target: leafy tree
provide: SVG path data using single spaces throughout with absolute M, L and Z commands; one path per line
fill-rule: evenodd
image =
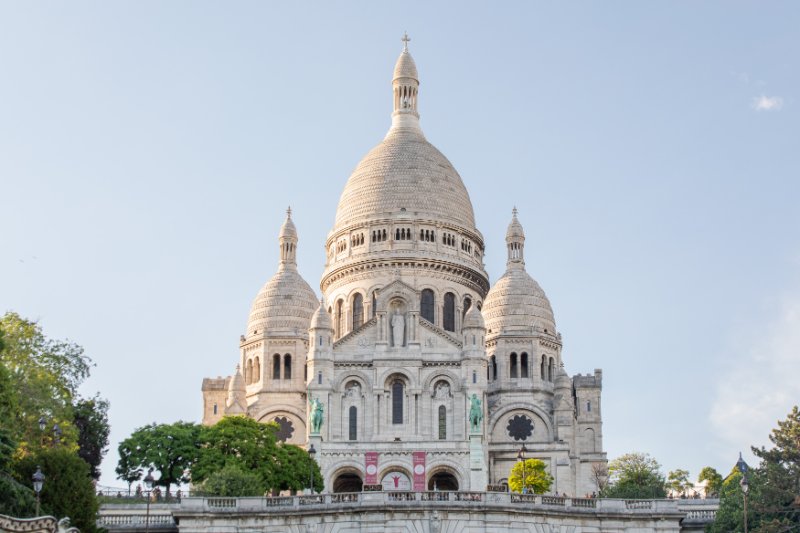
M 78 455 L 90 465 L 91 477 L 96 480 L 100 477 L 99 467 L 108 448 L 110 427 L 108 421 L 108 411 L 109 405 L 108 401 L 97 396 L 90 399 L 81 399 L 74 405 L 73 422 L 78 431 Z
M 3 332 L 4 347 L 0 355 L 0 362 L 7 372 L 11 384 L 16 392 L 16 405 L 11 417 L 5 420 L 7 428 L 11 428 L 13 438 L 18 444 L 20 455 L 32 453 L 53 439 L 50 430 L 41 435 L 38 424 L 39 418 L 43 416 L 47 419 L 49 428 L 58 423 L 62 431 L 61 444 L 74 447 L 77 440 L 77 432 L 72 424 L 72 409 L 79 385 L 88 377 L 92 364 L 81 347 L 71 342 L 48 339 L 43 333 L 39 325 L 12 312 L 0 317 L 0 328 Z M 0 399 L 0 404 L 8 400 Z
M 709 497 L 714 495 L 718 495 L 722 486 L 723 478 L 713 467 L 707 466 L 700 471 L 698 479 L 698 483 L 706 482 L 705 492 L 705 496 Z
M 151 424 L 136 430 L 119 445 L 120 459 L 116 470 L 120 479 L 124 479 L 130 483 L 136 469 L 146 469 L 151 467 L 159 473 L 159 478 L 155 480 L 154 485 L 163 486 L 169 492 L 171 485 L 189 482 L 188 473 L 198 456 L 197 441 L 200 429 L 196 424 L 180 421 L 172 424 Z
M 609 486 L 610 474 L 608 464 L 607 462 L 592 463 L 591 473 L 593 481 L 597 488 L 597 492 L 602 494 L 604 490 Z
M 694 487 L 689 479 L 689 471 L 681 469 L 677 469 L 669 472 L 667 478 L 667 488 L 676 493 L 681 495 L 685 495 L 687 491 Z
M 611 475 L 611 482 L 601 496 L 612 498 L 662 498 L 666 497 L 665 481 L 660 464 L 647 453 L 632 452 L 621 456 L 609 463 L 609 471 Z
M 31 487 L 21 484 L 7 474 L 0 472 L 0 515 L 4 515 L 16 517 L 33 517 L 35 513 L 35 496 Z
M 118 448 L 119 459 L 118 464 L 115 470 L 118 479 L 125 481 L 128 485 L 128 494 L 130 495 L 132 482 L 133 483 L 143 478 L 143 468 L 140 463 L 136 463 L 139 454 L 128 439 L 120 444 Z
M 280 444 L 278 448 L 277 458 L 279 467 L 277 473 L 276 485 L 270 488 L 280 491 L 285 490 L 300 491 L 308 487 L 312 477 L 314 482 L 314 492 L 321 492 L 324 487 L 323 478 L 317 462 L 310 457 L 307 451 L 297 446 L 289 444 Z
M 277 440 L 275 434 L 277 428 L 276 424 L 263 424 L 244 416 L 226 416 L 212 426 L 205 426 L 201 429 L 199 437 L 199 453 L 197 461 L 192 468 L 191 477 L 194 483 L 202 482 L 215 472 L 221 470 L 226 466 L 235 466 L 246 471 L 258 474 L 262 482 L 262 493 L 268 489 L 275 488 L 279 485 L 278 472 L 279 462 Z
M 244 471 L 240 467 L 233 465 L 228 465 L 218 471 L 213 473 L 202 483 L 198 485 L 199 491 L 206 495 L 213 496 L 235 497 L 258 496 L 262 496 L 264 492 L 261 478 L 257 473 Z
M 516 463 L 512 469 L 509 479 L 509 486 L 512 491 L 519 492 L 523 492 L 523 487 L 525 492 L 542 494 L 548 492 L 552 486 L 553 478 L 546 470 L 546 465 L 542 460 L 536 459 L 527 459 Z M 523 485 L 523 476 L 524 478 L 524 488 Z
M 69 517 L 73 526 L 77 527 L 82 532 L 92 532 L 97 531 L 95 523 L 99 505 L 95 496 L 93 483 L 89 474 L 90 466 L 74 452 L 62 446 L 51 449 L 43 450 L 35 456 L 28 455 L 17 462 L 14 469 L 17 480 L 22 484 L 29 483 L 39 464 L 46 477 L 40 496 L 41 498 L 42 514 L 48 514 L 58 517 Z

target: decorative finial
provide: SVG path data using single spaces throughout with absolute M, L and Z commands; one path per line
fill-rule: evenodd
M 401 40 L 404 44 L 404 52 L 408 52 L 408 43 L 411 39 L 408 37 L 407 32 L 404 32 L 404 35 L 402 39 Z
M 291 215 L 292 211 L 290 206 L 289 206 L 286 211 L 287 214 L 287 218 L 291 219 Z
M 514 218 L 516 218 L 518 213 L 516 206 L 514 206 L 512 210 L 512 214 Z

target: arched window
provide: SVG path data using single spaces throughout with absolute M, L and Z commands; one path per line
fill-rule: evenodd
M 420 311 L 422 318 L 434 324 L 435 313 L 434 315 L 435 303 L 435 299 L 434 292 L 429 289 L 424 289 L 421 294 L 421 302 Z
M 357 440 L 357 407 L 352 405 L 349 409 L 349 440 L 353 441 Z
M 554 360 L 552 357 L 549 359 L 548 374 L 548 380 L 552 382 L 554 379 Z
M 273 354 L 273 368 L 272 375 L 273 379 L 280 379 L 281 359 L 279 354 Z
M 213 406 L 213 414 L 216 415 L 218 414 L 218 404 L 215 403 Z
M 542 380 L 546 380 L 546 356 L 542 355 L 541 366 L 541 378 Z
M 510 378 L 517 378 L 518 376 L 517 359 L 517 354 L 515 353 L 511 353 L 510 356 Z
M 248 360 L 248 361 L 245 368 L 245 373 L 244 377 L 245 381 L 246 384 L 250 384 L 252 381 L 253 366 L 253 362 L 252 360 Z
M 439 440 L 444 440 L 447 438 L 446 417 L 446 407 L 442 404 L 438 409 L 438 434 Z
M 472 303 L 472 302 L 471 298 L 467 296 L 464 299 L 463 309 L 462 314 L 462 320 L 471 307 Z
M 292 359 L 290 354 L 284 354 L 284 374 L 283 378 L 287 380 L 292 378 Z
M 443 324 L 443 328 L 447 331 L 455 332 L 455 295 L 449 292 L 444 295 Z
M 473 371 L 472 376 L 472 383 L 475 384 L 477 383 L 477 372 L 475 371 Z
M 490 364 L 492 372 L 491 373 L 492 379 L 493 381 L 498 379 L 497 364 L 496 357 L 497 356 L 493 355 L 490 358 Z
M 395 240 L 400 240 L 400 229 L 396 229 L 395 238 Z
M 251 381 L 254 383 L 260 381 L 261 377 L 260 362 L 259 357 L 256 357 L 254 361 L 253 373 L 251 376 Z
M 364 315 L 363 310 L 363 297 L 360 293 L 356 293 L 353 299 L 352 317 L 353 321 L 353 330 L 359 327 L 363 324 L 363 319 Z
M 528 357 L 527 353 L 523 352 L 520 356 L 520 378 L 528 378 L 529 376 Z
M 343 301 L 339 300 L 336 304 L 335 329 L 335 334 L 337 338 L 342 336 L 342 325 Z
M 588 401 L 587 399 L 586 406 L 586 413 L 591 412 L 591 401 Z
M 372 306 L 371 304 L 372 310 L 372 315 L 373 319 L 376 315 L 377 307 L 377 291 L 373 291 L 372 296 Z
M 404 387 L 404 383 L 397 379 L 392 385 L 392 424 L 402 424 L 403 422 Z

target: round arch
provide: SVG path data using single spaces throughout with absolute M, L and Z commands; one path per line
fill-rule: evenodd
M 416 384 L 409 372 L 404 369 L 398 368 L 389 368 L 378 378 L 377 383 L 381 383 L 385 391 L 389 391 L 391 387 L 391 381 L 395 378 L 401 378 L 404 380 L 407 387 L 412 387 Z
M 549 441 L 552 441 L 554 436 L 554 432 L 551 421 L 546 412 L 537 406 L 527 403 L 517 402 L 503 407 L 492 416 L 489 422 L 489 430 L 488 432 L 490 435 L 494 433 L 496 426 L 503 417 L 510 412 L 516 410 L 527 411 L 535 415 L 542 420 L 547 431 Z
M 350 466 L 346 466 L 336 470 L 331 476 L 331 481 L 330 485 L 332 493 L 342 493 L 361 492 L 363 489 L 363 481 L 362 472 L 358 469 Z
M 460 392 L 461 388 L 461 379 L 451 371 L 443 369 L 438 369 L 432 373 L 423 381 L 422 390 L 427 392 L 437 380 L 444 380 L 450 382 L 451 390 L 455 392 Z
M 427 490 L 434 490 L 449 491 L 465 490 L 464 483 L 465 475 L 460 470 L 459 466 L 448 461 L 439 461 L 428 467 L 426 484 Z
M 365 391 L 371 389 L 371 382 L 367 374 L 361 371 L 355 370 L 351 370 L 336 378 L 333 384 L 333 390 L 336 391 L 343 392 L 341 389 L 346 383 L 352 380 L 359 381 Z

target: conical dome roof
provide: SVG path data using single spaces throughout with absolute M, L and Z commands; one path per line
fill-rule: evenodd
M 404 49 L 397 61 L 394 70 L 393 79 L 404 78 L 410 78 L 418 80 L 418 74 L 415 62 L 407 49 Z
M 463 329 L 472 328 L 478 328 L 482 329 L 485 328 L 485 322 L 481 313 L 476 306 L 471 306 L 465 315 L 463 320 L 462 327 Z
M 324 300 L 320 299 L 318 308 L 312 317 L 309 329 L 320 329 L 333 330 L 333 324 L 330 315 L 325 308 Z

